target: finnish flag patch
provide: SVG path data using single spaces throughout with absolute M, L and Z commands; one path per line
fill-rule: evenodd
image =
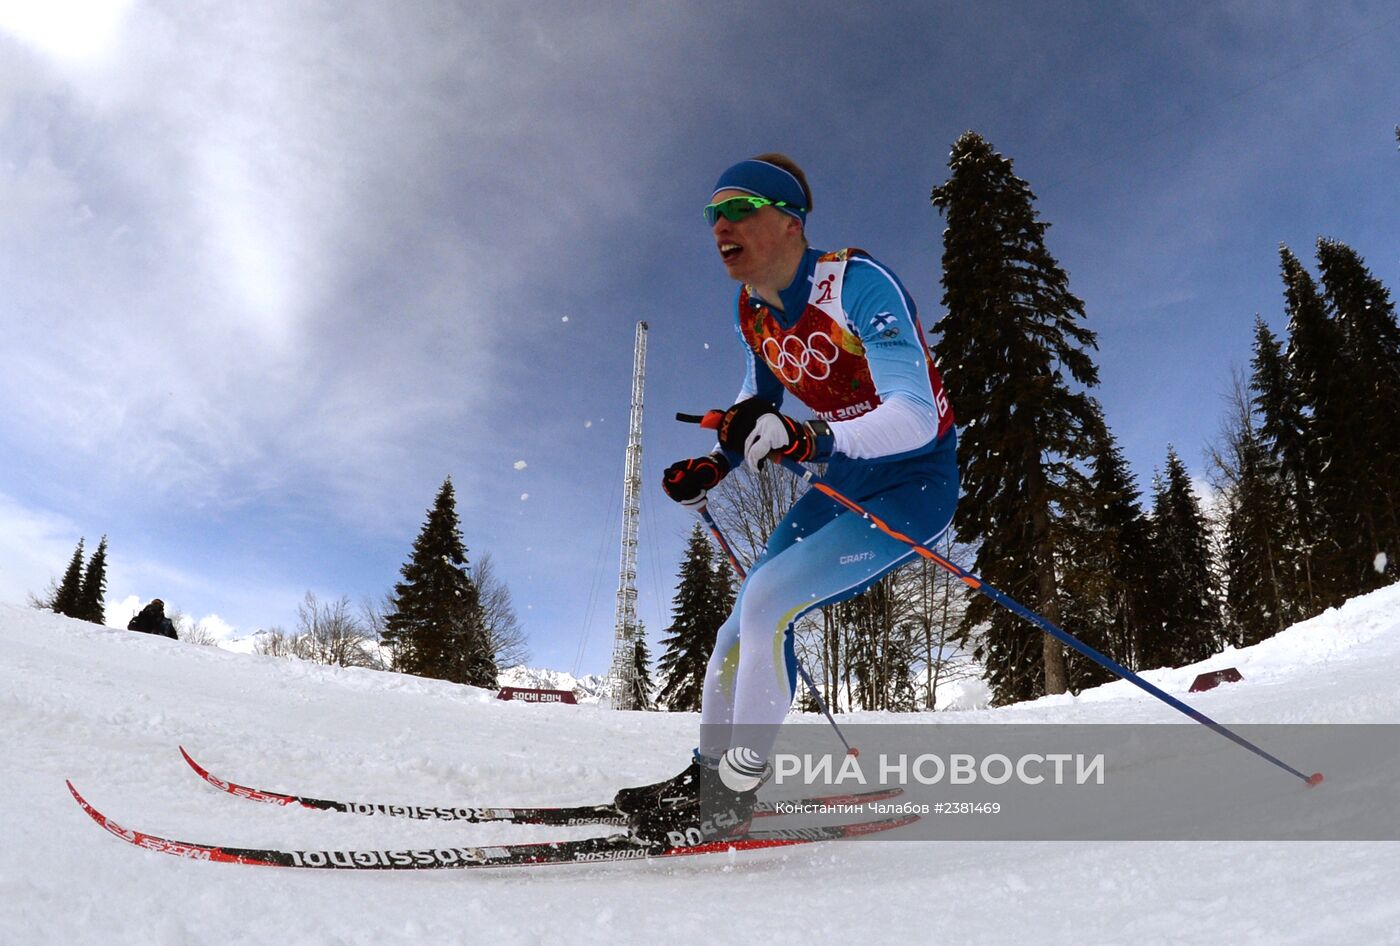
M 871 328 L 885 338 L 893 338 L 899 336 L 899 329 L 896 323 L 896 317 L 889 312 L 882 312 L 871 319 Z

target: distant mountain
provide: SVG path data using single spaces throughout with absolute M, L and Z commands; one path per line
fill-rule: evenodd
M 498 678 L 499 685 L 527 688 L 563 690 L 572 692 L 580 703 L 596 703 L 604 696 L 607 680 L 605 676 L 593 674 L 578 678 L 567 672 L 519 666 L 500 671 Z

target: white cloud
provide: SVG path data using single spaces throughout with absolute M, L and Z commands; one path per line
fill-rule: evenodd
M 514 463 L 514 469 L 518 471 L 523 470 L 527 468 L 527 462 L 524 460 L 519 460 Z
M 435 36 L 388 4 L 352 19 L 270 2 L 214 11 L 195 4 L 46 4 L 0 0 L 0 23 L 51 58 L 50 69 L 19 71 L 0 104 L 13 105 L 0 155 L 0 281 L 7 286 L 0 322 L 13 331 L 0 367 L 0 399 L 8 405 L 0 434 L 102 458 L 104 476 L 186 502 L 223 504 L 315 483 L 348 508 L 375 497 L 429 451 L 407 449 L 489 390 L 495 320 L 488 302 L 514 275 L 498 256 L 488 268 L 441 193 L 468 129 L 442 134 L 441 83 L 465 81 L 475 70 L 461 45 L 476 41 L 470 29 Z M 56 53 L 66 23 L 90 11 L 105 53 L 79 63 Z M 373 38 L 388 55 L 396 43 L 422 44 L 409 55 L 363 56 L 360 42 Z M 366 272 L 390 298 L 362 303 Z M 41 7 L 50 13 L 26 20 L 20 13 Z M 456 371 L 432 370 L 448 356 Z
M 132 5 L 132 0 L 4 0 L 0 0 L 0 30 L 69 65 L 80 65 L 109 54 L 123 20 Z
M 119 600 L 108 599 L 104 603 L 104 615 L 108 626 L 118 628 L 126 628 L 134 616 L 144 607 L 145 603 L 137 595 L 128 595 Z
M 0 1 L 11 11 L 44 6 L 59 17 L 21 29 L 45 62 L 0 63 L 0 286 L 0 322 L 9 334 L 0 361 L 0 442 L 44 443 L 52 460 L 95 459 L 111 493 L 146 492 L 165 503 L 228 509 L 269 496 L 308 495 L 351 518 L 385 508 L 385 496 L 457 455 L 452 445 L 489 431 L 501 398 L 496 347 L 518 330 L 501 304 L 522 287 L 577 282 L 577 272 L 555 273 L 543 260 L 578 257 L 578 234 L 636 219 L 643 198 L 621 184 L 650 167 L 648 147 L 664 147 L 665 137 L 619 151 L 600 123 L 629 128 L 670 112 L 645 96 L 616 107 L 614 58 L 631 46 L 608 19 L 562 6 L 526 17 L 505 10 L 371 3 L 352 10 L 258 0 L 231 8 L 203 0 Z M 82 62 L 55 51 L 65 23 L 84 9 L 95 32 Z M 571 144 L 562 178 L 558 141 Z
M 51 581 L 59 578 L 71 558 L 79 536 L 75 525 L 63 516 L 29 508 L 4 494 L 0 494 L 0 600 L 22 605 L 30 594 L 42 595 Z
M 193 627 L 211 637 L 216 641 L 230 641 L 239 636 L 239 630 L 215 614 L 210 614 L 196 620 L 186 617 L 182 625 L 181 631 L 188 627 Z

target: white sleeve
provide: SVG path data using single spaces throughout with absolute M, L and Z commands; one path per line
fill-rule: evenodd
M 938 425 L 937 417 L 926 404 L 899 394 L 893 394 L 873 411 L 853 420 L 831 423 L 835 451 L 856 459 L 891 456 L 917 449 L 927 444 L 937 435 Z

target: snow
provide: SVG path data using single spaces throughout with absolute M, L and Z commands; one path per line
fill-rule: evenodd
M 850 842 L 749 856 L 495 872 L 404 874 L 300 872 L 192 862 L 137 850 L 100 831 L 75 805 L 63 786 L 69 777 L 95 806 L 129 827 L 196 841 L 325 849 L 475 844 L 584 835 L 598 830 L 397 821 L 256 805 L 215 791 L 190 773 L 175 748 L 182 744 L 216 774 L 260 787 L 351 800 L 415 803 L 566 804 L 608 798 L 616 787 L 665 777 L 684 766 L 698 722 L 692 714 L 617 713 L 591 705 L 540 705 L 500 701 L 490 692 L 375 671 L 320 667 L 99 627 L 0 604 L 0 711 L 4 718 L 0 788 L 0 942 L 8 944 L 269 944 L 770 942 L 988 944 L 1400 944 L 1400 844 L 1321 842 L 1108 842 L 1102 843 Z M 1201 666 L 1148 673 L 1157 685 L 1181 696 L 1198 670 L 1238 666 L 1245 680 L 1187 698 L 1222 722 L 1400 722 L 1400 586 L 1352 601 L 1255 647 L 1222 654 Z M 1175 722 L 1173 711 L 1134 688 L 1116 682 L 1075 697 L 1055 697 L 1012 707 L 935 714 L 935 722 Z

